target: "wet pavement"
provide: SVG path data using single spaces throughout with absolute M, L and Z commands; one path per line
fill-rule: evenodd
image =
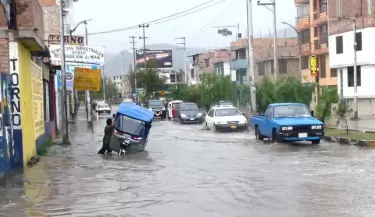
M 14 217 L 67 216 L 115 216 L 192 217 L 246 217 L 250 216 L 263 217 L 273 216 L 282 217 L 307 216 L 318 217 L 374 216 L 375 204 L 374 192 L 375 188 L 374 149 L 362 149 L 351 146 L 343 146 L 333 143 L 323 143 L 319 146 L 278 144 L 255 142 L 253 132 L 233 133 L 218 133 L 202 130 L 203 125 L 182 125 L 168 121 L 158 121 L 154 122 L 146 152 L 122 156 L 102 156 L 95 154 L 101 146 L 102 131 L 105 120 L 104 115 L 95 126 L 95 134 L 88 130 L 82 115 L 72 129 L 76 132 L 71 135 L 72 147 L 53 146 L 48 156 L 42 158 L 40 163 L 22 173 L 0 179 L 0 216 Z

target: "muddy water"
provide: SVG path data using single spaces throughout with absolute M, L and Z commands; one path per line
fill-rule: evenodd
M 218 133 L 202 130 L 202 125 L 183 125 L 166 121 L 155 121 L 146 152 L 119 157 L 115 156 L 100 156 L 96 154 L 101 145 L 102 129 L 106 118 L 102 118 L 96 125 L 95 134 L 88 130 L 84 121 L 79 121 L 72 129 L 71 141 L 73 145 L 69 147 L 54 146 L 49 154 L 36 166 L 0 180 L 0 216 L 128 216 L 183 217 L 187 216 L 220 217 L 276 216 L 280 217 L 303 216 L 327 216 L 331 217 L 362 216 L 374 216 L 375 200 L 374 150 L 324 143 L 319 146 L 294 146 L 282 144 L 255 143 L 252 132 L 238 133 Z

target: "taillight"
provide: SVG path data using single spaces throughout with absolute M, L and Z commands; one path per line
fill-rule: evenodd
M 113 134 L 120 135 L 122 134 L 116 130 L 115 131 L 114 129 Z
M 142 138 L 137 136 L 133 136 L 132 139 L 135 140 L 141 140 Z

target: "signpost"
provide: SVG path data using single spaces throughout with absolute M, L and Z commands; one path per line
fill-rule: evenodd
M 100 91 L 101 77 L 101 71 L 100 69 L 80 68 L 75 68 L 74 84 L 74 88 L 77 90 Z
M 66 62 L 71 63 L 91 64 L 103 66 L 104 64 L 104 58 L 105 48 L 103 47 L 88 46 L 70 45 L 65 45 L 65 58 Z M 57 65 L 61 65 L 61 50 L 60 46 L 56 45 L 51 45 L 49 48 L 51 56 L 51 60 L 52 64 Z
M 66 45 L 79 45 L 84 46 L 85 42 L 85 38 L 84 36 L 80 36 L 74 35 L 76 36 L 71 35 L 67 35 L 65 36 L 64 37 L 64 41 Z M 48 36 L 48 43 L 51 44 L 59 44 L 60 42 L 60 35 L 56 35 L 52 34 Z
M 160 92 L 161 96 L 165 96 L 166 93 L 165 90 L 163 90 Z
M 145 92 L 144 88 L 137 88 L 136 90 L 136 94 L 139 95 L 144 95 L 145 93 Z
M 310 64 L 311 76 L 316 77 L 317 75 L 318 68 L 317 67 L 317 57 L 315 55 L 311 55 L 310 58 Z

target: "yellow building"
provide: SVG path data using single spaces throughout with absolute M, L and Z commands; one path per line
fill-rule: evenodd
M 299 32 L 298 36 L 301 45 L 300 48 L 300 53 L 302 57 L 302 83 L 318 83 L 322 86 L 337 86 L 337 74 L 335 70 L 331 71 L 329 65 L 328 40 L 328 27 L 327 4 L 327 0 L 294 0 L 297 8 L 296 28 Z M 309 66 L 309 57 L 314 54 L 317 58 L 318 71 L 317 76 L 311 76 L 311 72 Z

